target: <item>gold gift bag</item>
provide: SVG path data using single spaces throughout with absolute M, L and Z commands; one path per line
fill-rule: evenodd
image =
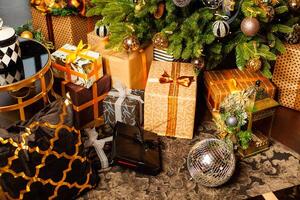
M 194 127 L 194 122 L 196 103 L 196 94 L 197 88 L 196 77 L 194 76 L 193 65 L 186 63 L 177 63 L 167 62 L 153 61 L 149 74 L 145 94 L 144 130 L 151 131 L 163 136 L 170 136 L 190 139 L 193 137 Z
M 282 55 L 277 58 L 274 71 L 272 81 L 273 79 L 274 84 L 278 87 L 279 103 L 284 106 L 290 108 L 300 111 L 300 44 L 294 45 L 286 44 L 286 53 Z

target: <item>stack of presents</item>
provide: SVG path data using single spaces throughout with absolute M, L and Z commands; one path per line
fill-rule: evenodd
M 50 19 L 32 8 L 33 23 L 36 29 L 42 27 L 43 34 L 53 41 L 57 50 L 52 53 L 52 69 L 54 73 L 55 81 L 52 93 L 71 100 L 73 112 L 73 122 L 76 130 L 89 130 L 90 138 L 94 133 L 91 128 L 105 124 L 113 129 L 119 128 L 125 131 L 138 131 L 132 127 L 142 127 L 146 131 L 162 136 L 167 136 L 188 139 L 192 139 L 195 131 L 196 100 L 203 94 L 197 94 L 197 87 L 200 87 L 192 63 L 174 62 L 172 56 L 166 55 L 164 51 L 156 49 L 150 44 L 137 51 L 131 52 L 121 52 L 105 49 L 105 45 L 109 42 L 108 37 L 100 37 L 93 30 L 94 22 L 83 19 L 78 16 L 64 17 L 65 22 L 59 22 L 63 17 L 54 17 Z M 261 81 L 260 87 L 265 91 L 265 98 L 258 100 L 252 114 L 252 121 L 248 126 L 252 129 L 256 139 L 248 152 L 241 152 L 243 157 L 268 148 L 268 138 L 271 129 L 275 108 L 279 104 L 273 100 L 276 94 L 275 85 L 277 86 L 279 97 L 279 103 L 293 109 L 300 110 L 300 68 L 293 67 L 299 65 L 300 45 L 287 45 L 287 53 L 279 58 L 276 64 L 273 80 L 274 84 L 259 72 L 253 73 L 236 69 L 217 71 L 204 71 L 205 98 L 208 108 L 214 117 L 219 111 L 219 105 L 224 98 L 233 91 L 232 83 L 234 79 L 234 90 L 245 90 L 254 84 L 257 80 Z M 261 120 L 268 120 L 270 125 L 267 127 L 265 122 L 262 129 L 258 129 Z M 109 163 L 104 158 L 100 158 L 102 167 L 108 167 Z M 65 25 L 61 30 L 71 30 L 67 33 L 59 33 L 60 28 L 56 24 Z M 125 160 L 119 159 L 119 164 L 126 164 Z M 52 29 L 49 33 L 49 20 L 52 24 Z M 119 141 L 121 146 L 126 143 L 126 136 L 123 143 Z M 153 174 L 160 171 L 160 165 L 157 169 Z M 120 156 L 121 152 L 114 152 Z M 99 150 L 98 155 L 101 155 L 101 150 Z M 169 58 L 164 61 L 163 57 Z M 72 27 L 75 23 L 77 27 Z M 111 141 L 110 137 L 107 141 Z

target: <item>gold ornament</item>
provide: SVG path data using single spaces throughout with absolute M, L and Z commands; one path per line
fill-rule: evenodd
M 203 70 L 205 67 L 205 62 L 203 57 L 201 57 L 199 58 L 194 59 L 193 58 L 192 63 L 196 69 L 197 68 L 199 70 Z
M 152 39 L 152 41 L 155 48 L 156 46 L 156 48 L 164 50 L 164 49 L 168 48 L 169 44 L 167 37 L 162 33 L 160 32 L 161 33 L 156 33 Z
M 76 0 L 70 0 L 70 3 L 73 7 L 78 8 L 80 5 L 80 3 Z
M 33 37 L 34 37 L 32 32 L 28 31 L 23 31 L 20 35 L 20 37 L 28 39 L 33 39 Z
M 160 2 L 158 5 L 156 12 L 154 14 L 154 18 L 156 19 L 160 19 L 163 15 L 165 11 L 165 3 L 164 2 Z
M 300 8 L 300 0 L 289 0 L 288 3 L 290 9 L 294 11 L 298 11 Z
M 235 0 L 224 0 L 223 3 L 223 9 L 227 12 L 235 11 L 234 10 L 235 4 Z
M 262 63 L 260 58 L 253 58 L 249 60 L 246 65 L 246 69 L 249 71 L 254 73 L 255 72 L 259 71 L 261 69 Z
M 140 47 L 140 43 L 137 37 L 135 36 L 130 36 L 126 37 L 123 41 L 123 48 L 128 51 L 135 51 L 139 50 Z

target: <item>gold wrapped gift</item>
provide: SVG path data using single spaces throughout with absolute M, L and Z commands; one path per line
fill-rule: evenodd
M 177 63 L 153 61 L 149 74 L 145 94 L 145 103 L 144 126 L 145 130 L 151 131 L 163 136 L 170 136 L 190 139 L 193 137 L 194 127 L 194 122 L 196 103 L 196 95 L 197 87 L 196 78 L 194 75 L 193 66 L 188 63 Z
M 124 51 L 122 52 L 118 52 L 111 50 L 105 49 L 105 45 L 108 41 L 104 39 L 90 33 L 88 36 L 88 41 L 93 43 L 89 43 L 93 48 L 93 50 L 100 52 L 103 58 L 106 71 L 112 78 L 113 86 L 116 81 L 121 81 L 127 88 L 132 89 L 145 89 L 148 74 L 151 63 L 153 59 L 153 47 L 154 46 L 150 45 L 145 48 L 135 52 L 128 53 Z M 99 40 L 94 39 L 98 37 Z

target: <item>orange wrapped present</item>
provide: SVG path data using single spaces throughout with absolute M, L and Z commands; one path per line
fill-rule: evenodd
M 269 95 L 269 97 L 274 98 L 275 92 L 275 88 L 271 81 L 265 77 L 259 72 L 254 73 L 247 71 L 242 71 L 238 69 L 234 69 L 230 70 L 208 71 L 204 72 L 205 92 L 206 100 L 208 107 L 211 111 L 218 110 L 220 104 L 225 97 L 231 93 L 235 91 L 240 91 L 245 90 L 254 85 L 257 80 L 261 81 L 260 88 L 262 88 L 265 93 Z
M 158 134 L 159 135 L 191 139 L 193 137 L 194 129 L 194 123 L 196 104 L 196 99 L 197 85 L 196 80 L 197 78 L 194 74 L 194 69 L 192 64 L 186 63 L 177 63 L 167 62 L 153 61 L 149 74 L 145 94 L 144 126 L 144 129 Z

